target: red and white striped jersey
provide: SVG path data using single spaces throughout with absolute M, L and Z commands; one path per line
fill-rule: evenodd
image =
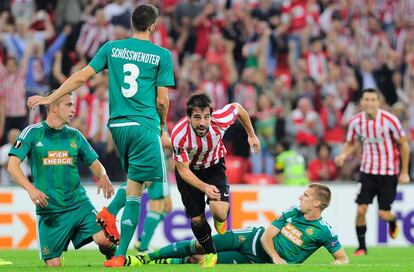
M 6 110 L 5 111 L 6 117 L 21 117 L 25 116 L 27 112 L 26 107 L 26 100 L 25 96 L 26 92 L 25 85 L 26 74 L 24 70 L 18 69 L 15 73 L 11 74 L 6 71 L 5 67 L 0 60 L 0 96 L 4 98 Z
M 80 52 L 88 57 L 93 58 L 101 45 L 112 38 L 113 28 L 110 24 L 102 25 L 98 25 L 95 19 L 91 18 L 86 22 L 82 26 L 81 31 L 76 44 L 77 48 Z
M 173 157 L 175 161 L 182 162 L 189 162 L 191 167 L 196 170 L 207 168 L 218 163 L 221 158 L 223 158 L 226 153 L 226 149 L 222 141 L 223 136 L 225 132 L 236 120 L 238 113 L 237 109 L 234 104 L 227 104 L 220 110 L 214 111 L 212 114 L 211 122 L 208 133 L 203 137 L 197 136 L 186 117 L 182 118 L 174 128 L 171 137 L 173 148 Z
M 363 148 L 360 171 L 367 174 L 380 175 L 398 175 L 400 168 L 400 159 L 399 152 L 396 141 L 406 135 L 402 128 L 400 121 L 392 114 L 386 111 L 379 109 L 375 120 L 367 119 L 365 112 L 361 112 L 353 116 L 350 121 L 346 140 L 350 142 L 357 138 L 362 142 Z

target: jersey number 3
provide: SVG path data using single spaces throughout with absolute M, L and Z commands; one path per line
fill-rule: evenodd
M 124 79 L 124 83 L 128 84 L 130 86 L 127 88 L 122 87 L 121 90 L 123 95 L 127 98 L 129 98 L 133 96 L 137 93 L 138 89 L 138 84 L 137 79 L 139 75 L 140 71 L 138 67 L 134 64 L 128 63 L 123 65 Z

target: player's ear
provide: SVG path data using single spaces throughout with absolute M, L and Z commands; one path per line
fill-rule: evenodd
M 321 208 L 321 206 L 322 204 L 320 200 L 314 200 L 314 206 L 317 207 Z
M 149 28 L 150 33 L 152 33 L 156 30 L 155 29 L 156 24 L 154 23 L 155 24 L 151 24 Z

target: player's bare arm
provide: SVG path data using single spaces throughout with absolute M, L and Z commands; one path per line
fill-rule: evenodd
M 109 199 L 110 198 L 114 195 L 114 189 L 112 184 L 109 179 L 105 169 L 99 160 L 95 160 L 89 167 L 92 172 L 94 176 L 98 178 L 98 183 L 97 194 L 99 194 L 102 188 L 102 190 L 105 198 Z
M 246 110 L 238 103 L 231 103 L 237 108 L 238 112 L 238 118 L 243 126 L 248 136 L 248 141 L 250 148 L 251 152 L 257 154 L 260 152 L 261 147 L 260 142 L 256 135 L 254 131 L 254 129 L 249 116 Z
M 332 263 L 333 264 L 347 264 L 349 263 L 349 259 L 344 250 L 343 247 L 341 248 L 333 254 L 334 260 Z
M 273 239 L 275 237 L 279 234 L 280 230 L 274 226 L 273 225 L 269 225 L 266 229 L 261 238 L 260 241 L 263 247 L 266 252 L 271 258 L 274 264 L 287 264 L 285 260 L 279 256 L 274 246 Z
M 337 166 L 342 166 L 347 157 L 353 152 L 354 148 L 354 141 L 349 142 L 348 140 L 347 142 L 345 142 L 342 152 L 337 156 L 336 156 L 334 160 Z
M 157 101 L 156 99 L 157 110 L 160 117 L 160 121 L 161 131 L 166 123 L 166 120 L 168 112 L 169 104 L 168 92 L 168 88 L 166 87 L 159 86 L 158 88 L 157 86 Z
M 27 106 L 31 109 L 37 106 L 42 105 L 48 105 L 55 101 L 61 97 L 77 89 L 85 83 L 91 77 L 96 74 L 95 70 L 90 66 L 88 65 L 71 76 L 54 92 L 50 95 L 46 97 L 41 96 L 37 95 L 29 97 L 27 102 Z
M 172 148 L 172 144 L 171 139 L 168 133 L 164 129 L 161 134 L 161 141 L 163 148 L 170 149 Z
M 404 184 L 408 183 L 410 182 L 410 178 L 408 173 L 409 163 L 409 156 L 410 150 L 408 142 L 407 137 L 401 137 L 397 142 L 399 146 L 400 153 L 401 159 L 401 171 L 399 177 L 399 183 Z
M 47 207 L 48 203 L 48 196 L 41 191 L 34 187 L 34 186 L 27 178 L 24 174 L 20 166 L 21 161 L 18 157 L 14 156 L 10 156 L 7 169 L 8 173 L 12 176 L 14 181 L 20 186 L 26 190 L 34 204 L 38 206 L 43 208 Z
M 215 200 L 219 201 L 221 196 L 219 191 L 216 186 L 208 184 L 199 179 L 194 173 L 190 170 L 188 162 L 180 162 L 176 161 L 176 164 L 177 170 L 181 177 L 188 183 L 199 190 L 205 193 L 211 200 Z

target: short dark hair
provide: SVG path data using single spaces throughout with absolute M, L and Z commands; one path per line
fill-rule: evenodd
M 320 205 L 321 210 L 323 210 L 329 206 L 331 198 L 331 192 L 328 186 L 318 183 L 313 183 L 308 186 L 308 187 L 314 189 L 316 194 L 316 198 L 321 202 L 321 207 Z
M 48 105 L 44 105 L 45 110 L 46 108 L 46 113 L 49 113 L 50 110 L 50 106 L 53 104 L 58 105 L 60 104 L 60 101 L 63 96 L 61 97 L 50 104 Z M 51 89 L 53 90 L 50 90 L 43 96 L 47 97 L 54 93 L 57 90 L 55 89 Z M 74 93 L 71 92 L 67 94 L 71 95 Z
M 329 153 L 331 153 L 332 148 L 328 143 L 324 142 L 321 142 L 317 144 L 316 148 L 316 152 L 319 153 L 322 148 L 325 147 L 327 148 Z
M 154 6 L 150 4 L 144 4 L 139 6 L 133 11 L 132 16 L 132 24 L 135 31 L 139 31 L 141 32 L 146 31 L 149 27 L 151 25 L 155 23 L 157 19 L 159 14 L 158 9 Z
M 366 88 L 368 89 L 363 89 L 361 93 L 361 98 L 360 96 L 361 100 L 363 96 L 365 93 L 372 93 L 377 94 L 378 98 L 380 98 L 380 93 L 374 88 Z
M 198 108 L 202 110 L 209 108 L 210 110 L 210 115 L 213 111 L 211 99 L 205 94 L 203 93 L 200 94 L 195 94 L 190 97 L 187 102 L 186 109 L 187 116 L 190 118 L 192 113 L 195 108 Z

